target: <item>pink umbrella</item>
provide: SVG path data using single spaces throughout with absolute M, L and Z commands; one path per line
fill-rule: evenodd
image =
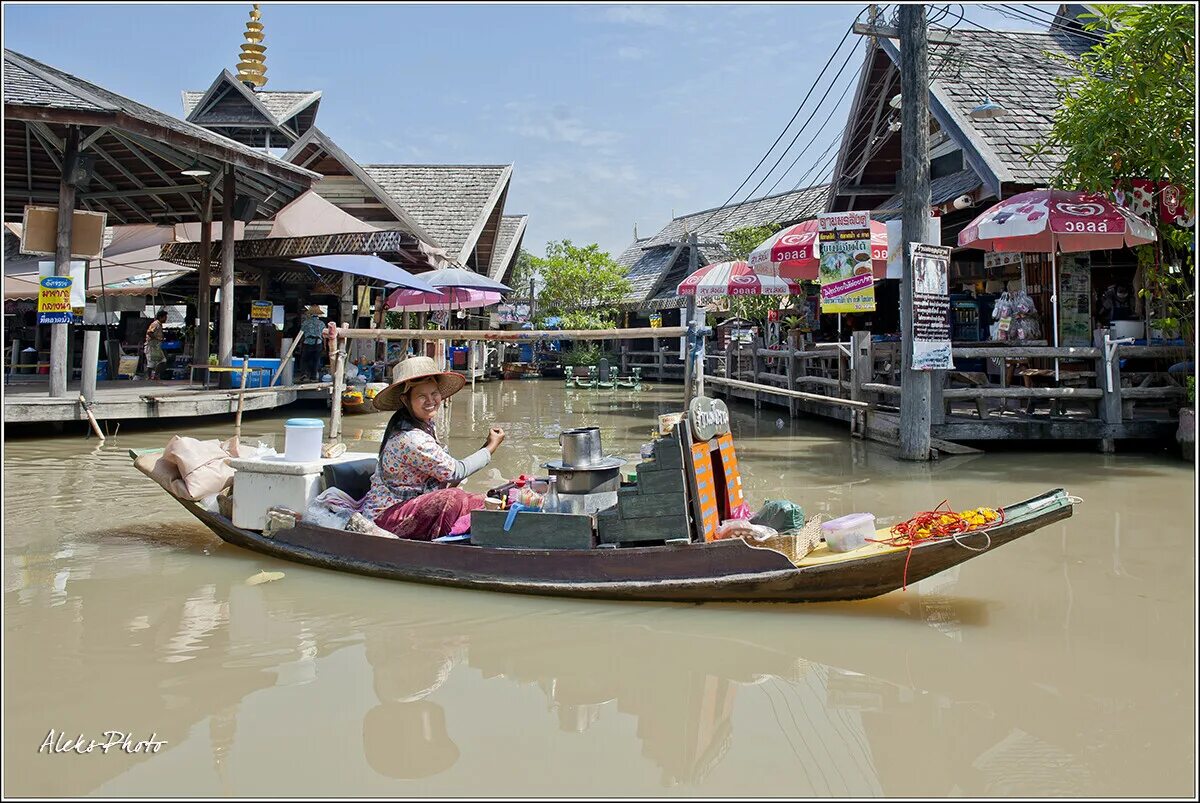
M 722 296 L 755 295 L 785 295 L 800 294 L 799 283 L 770 274 L 758 273 L 744 261 L 714 263 L 699 269 L 685 279 L 677 288 L 677 294 L 686 296 L 694 295 L 698 298 L 708 298 Z
M 958 245 L 988 251 L 1049 253 L 1051 257 L 1051 301 L 1055 346 L 1059 346 L 1057 290 L 1056 253 L 1118 249 L 1124 246 L 1144 245 L 1155 241 L 1156 235 L 1152 227 L 1129 211 L 1097 193 L 1040 189 L 1013 196 L 992 206 L 958 234 Z M 1058 362 L 1056 358 L 1056 380 L 1058 376 Z
M 443 288 L 440 294 L 436 294 L 415 290 L 400 288 L 389 295 L 385 302 L 385 309 L 422 312 L 483 308 L 500 302 L 502 296 L 497 292 L 459 288 Z
M 1042 189 L 1017 195 L 997 203 L 979 216 L 958 234 L 958 245 L 991 251 L 1014 252 L 1066 253 L 1115 249 L 1155 242 L 1156 236 L 1152 226 L 1100 194 Z
M 772 235 L 750 253 L 747 262 L 756 269 L 774 268 L 781 277 L 799 280 L 817 280 L 821 252 L 818 243 L 818 221 L 814 219 L 796 224 Z M 884 279 L 886 274 L 887 252 L 886 224 L 880 221 L 871 220 L 871 232 L 872 273 L 875 279 Z

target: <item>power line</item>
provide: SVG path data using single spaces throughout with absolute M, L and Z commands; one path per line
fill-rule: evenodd
M 748 183 L 774 150 L 798 117 L 821 79 L 840 51 L 843 45 L 853 30 L 853 22 L 847 28 L 842 38 L 816 78 L 790 120 L 764 155 L 731 195 L 716 211 L 719 211 L 727 206 Z M 713 218 L 711 216 L 696 228 L 698 230 L 707 224 Z M 861 10 L 856 18 L 862 14 Z

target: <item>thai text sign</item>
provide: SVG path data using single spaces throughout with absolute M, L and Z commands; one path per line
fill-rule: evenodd
M 255 322 L 271 322 L 274 308 L 271 300 L 256 300 L 252 302 L 251 313 L 251 320 Z
M 705 397 L 695 397 L 689 405 L 689 417 L 693 440 L 703 442 L 711 439 L 716 436 L 728 433 L 730 424 L 728 409 L 722 400 Z
M 916 243 L 908 243 L 912 269 L 913 292 L 912 323 L 913 331 L 912 370 L 945 370 L 954 368 L 951 351 L 951 331 L 949 314 L 948 271 L 951 247 Z
M 819 270 L 821 311 L 825 313 L 875 311 L 875 304 L 871 249 L 869 212 L 822 213 L 818 215 L 820 254 Z
M 50 276 L 41 279 L 39 284 L 38 307 L 38 324 L 68 324 L 73 322 L 73 315 L 71 303 L 71 290 L 73 282 L 72 278 L 68 276 Z

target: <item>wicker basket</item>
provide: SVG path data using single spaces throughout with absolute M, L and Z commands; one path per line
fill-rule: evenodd
M 790 532 L 781 533 L 762 540 L 746 539 L 751 545 L 770 549 L 785 555 L 796 565 L 822 542 L 821 523 L 825 516 L 818 515 L 798 530 Z

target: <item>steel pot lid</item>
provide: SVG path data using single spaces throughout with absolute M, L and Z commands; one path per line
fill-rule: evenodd
M 574 465 L 565 463 L 563 460 L 554 460 L 541 465 L 546 468 L 556 471 L 588 471 L 609 470 L 617 468 L 629 461 L 624 458 L 606 456 L 599 462 L 588 465 Z

